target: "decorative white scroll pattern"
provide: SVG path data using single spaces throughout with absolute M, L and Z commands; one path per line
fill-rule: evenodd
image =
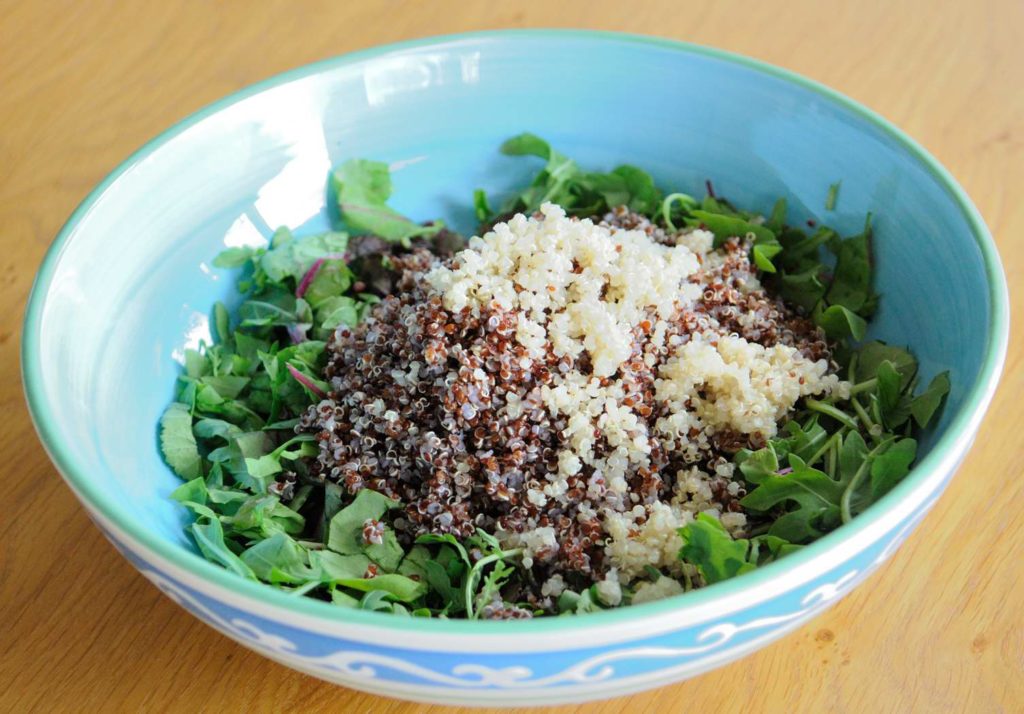
M 697 636 L 695 645 L 687 647 L 638 647 L 612 651 L 593 656 L 554 674 L 538 677 L 526 665 L 496 668 L 474 663 L 457 664 L 447 673 L 436 671 L 397 657 L 359 650 L 341 650 L 322 655 L 302 655 L 295 643 L 283 637 L 266 632 L 251 622 L 238 618 L 226 618 L 208 607 L 199 599 L 157 571 L 142 568 L 142 573 L 170 598 L 227 634 L 241 640 L 257 651 L 327 674 L 338 674 L 358 680 L 372 680 L 378 677 L 376 667 L 383 667 L 441 685 L 470 689 L 493 687 L 510 689 L 526 687 L 534 688 L 569 683 L 591 683 L 610 680 L 615 674 L 614 661 L 643 659 L 668 659 L 708 654 L 723 647 L 740 633 L 757 630 L 768 630 L 793 622 L 809 618 L 849 591 L 866 573 L 853 569 L 835 581 L 819 586 L 802 599 L 799 608 L 787 614 L 758 618 L 742 624 L 724 623 L 709 627 Z

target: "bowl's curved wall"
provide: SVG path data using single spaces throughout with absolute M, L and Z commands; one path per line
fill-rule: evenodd
M 471 229 L 470 196 L 476 186 L 499 192 L 522 183 L 535 164 L 499 155 L 500 141 L 525 129 L 540 134 L 585 165 L 605 168 L 626 161 L 649 169 L 662 187 L 702 194 L 705 179 L 738 204 L 768 211 L 777 196 L 788 196 L 791 221 L 823 220 L 849 234 L 861 230 L 866 212 L 875 213 L 877 281 L 884 298 L 871 334 L 915 349 L 925 380 L 941 369 L 951 369 L 953 389 L 939 424 L 922 440 L 923 457 L 941 440 L 946 445 L 876 509 L 877 518 L 901 500 L 908 506 L 839 557 L 827 555 L 845 542 L 845 528 L 813 549 L 817 573 L 749 619 L 788 616 L 816 598 L 817 587 L 859 579 L 900 529 L 920 516 L 966 448 L 992 390 L 1006 338 L 1001 275 L 976 214 L 945 174 L 884 123 L 821 88 L 750 62 L 674 43 L 595 34 L 529 32 L 456 37 L 364 53 L 301 70 L 207 110 L 143 149 L 75 214 L 48 258 L 31 301 L 26 327 L 25 370 L 30 404 L 44 441 L 74 487 L 140 567 L 151 570 L 195 612 L 186 584 L 175 580 L 165 555 L 192 547 L 181 530 L 186 514 L 166 497 L 179 481 L 163 464 L 157 449 L 156 422 L 171 396 L 181 350 L 209 337 L 208 314 L 215 299 L 233 299 L 232 276 L 212 268 L 211 260 L 223 246 L 263 241 L 279 225 L 312 230 L 328 225 L 325 189 L 329 168 L 350 157 L 368 157 L 393 162 L 396 208 L 419 220 L 441 215 L 457 227 Z M 224 628 L 231 588 L 198 557 L 175 555 L 172 560 L 219 583 L 221 616 L 196 613 Z M 700 647 L 696 629 L 643 647 Z M 644 656 L 636 671 L 671 670 L 660 655 Z M 823 209 L 829 184 L 843 181 L 836 211 Z M 508 674 L 494 685 L 525 686 L 531 677 Z M 280 647 L 269 654 L 316 670 Z M 633 668 L 620 663 L 602 681 L 611 682 Z M 377 668 L 378 682 L 398 677 L 397 670 Z M 345 670 L 336 677 L 355 684 L 361 675 Z M 321 642 L 298 651 L 326 652 Z M 496 667 L 539 665 L 509 660 Z M 784 628 L 800 620 L 794 617 L 771 626 Z M 244 627 L 232 636 L 250 640 Z M 742 632 L 752 642 L 757 628 Z

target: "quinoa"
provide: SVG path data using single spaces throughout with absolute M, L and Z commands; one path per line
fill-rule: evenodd
M 357 328 L 338 327 L 328 343 L 330 395 L 304 413 L 298 429 L 315 434 L 320 446 L 312 474 L 340 484 L 350 495 L 368 487 L 402 503 L 404 513 L 393 522 L 401 542 L 408 544 L 424 532 L 469 537 L 478 528 L 523 551 L 522 564 L 531 574 L 525 600 L 545 608 L 569 583 L 596 582 L 609 601 L 649 565 L 681 575 L 679 529 L 701 511 L 714 514 L 733 535 L 742 536 L 747 522 L 739 502 L 746 493 L 731 461 L 737 449 L 761 447 L 800 398 L 848 390 L 836 375 L 825 337 L 813 323 L 764 291 L 748 258 L 749 242 L 736 238 L 713 250 L 713 235 L 697 228 L 671 233 L 622 208 L 598 220 L 568 218 L 560 207 L 547 203 L 532 217 L 517 215 L 445 260 L 420 249 L 391 261 L 401 274 L 394 293 L 386 296 Z M 492 617 L 521 617 L 494 604 Z M 366 523 L 367 542 L 377 537 L 376 524 Z M 648 600 L 668 592 L 651 585 Z

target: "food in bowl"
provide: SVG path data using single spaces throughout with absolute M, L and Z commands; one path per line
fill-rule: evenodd
M 646 171 L 627 165 L 605 174 L 585 171 L 537 137 L 526 133 L 503 144 L 505 154 L 538 156 L 546 163 L 531 183 L 493 212 L 483 191 L 473 197 L 481 235 L 466 241 L 437 222 L 418 224 L 390 209 L 388 166 L 364 160 L 348 161 L 333 174 L 331 187 L 346 231 L 297 238 L 281 228 L 265 248 L 230 247 L 214 264 L 241 269 L 242 301 L 234 321 L 222 305 L 215 307 L 216 343 L 186 353 L 179 397 L 161 421 L 161 443 L 167 462 L 187 482 L 172 495 L 197 516 L 189 530 L 203 555 L 242 576 L 351 607 L 420 616 L 508 619 L 575 614 L 658 599 L 734 576 L 781 557 L 853 518 L 906 475 L 916 454 L 915 430 L 927 426 L 949 389 L 948 375 L 940 373 L 916 397 L 916 362 L 906 349 L 862 340 L 878 300 L 871 282 L 870 216 L 861 234 L 843 239 L 826 226 L 789 226 L 783 199 L 767 217 L 737 209 L 709 188 L 706 199 L 660 192 Z M 826 210 L 835 209 L 839 185 L 829 190 Z

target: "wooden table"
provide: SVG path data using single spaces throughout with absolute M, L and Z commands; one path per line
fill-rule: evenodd
M 66 217 L 93 186 L 133 149 L 180 118 L 223 95 L 289 68 L 354 49 L 419 36 L 497 27 L 578 26 L 666 35 L 744 53 L 819 79 L 874 108 L 908 131 L 950 168 L 974 199 L 999 242 L 1018 316 L 1024 312 L 1024 291 L 1017 290 L 1024 264 L 1024 5 L 1018 0 L 990 0 L 968 4 L 925 0 L 842 3 L 598 0 L 551 2 L 333 2 L 0 3 L 0 440 L 5 488 L 0 526 L 0 711 L 241 711 L 300 710 L 398 712 L 438 710 L 343 690 L 286 669 L 233 644 L 172 604 L 122 560 L 93 527 L 40 448 L 24 407 L 18 368 L 19 335 L 24 301 L 40 258 Z M 1024 340 L 1014 337 L 1000 390 L 971 453 L 946 495 L 904 548 L 868 584 L 795 634 L 739 662 L 683 684 L 579 709 L 585 711 L 730 711 L 766 709 L 793 712 L 1024 711 L 1024 484 L 1020 459 L 1024 450 Z

